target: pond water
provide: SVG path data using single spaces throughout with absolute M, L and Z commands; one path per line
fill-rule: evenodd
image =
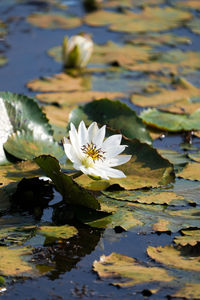
M 147 255 L 147 248 L 169 245 L 174 245 L 174 237 L 182 236 L 181 229 L 197 229 L 199 220 L 199 180 L 187 180 L 187 176 L 181 178 L 178 175 L 174 181 L 157 190 L 165 192 L 173 192 L 187 200 L 186 205 L 181 203 L 169 206 L 171 216 L 177 210 L 196 208 L 196 219 L 190 222 L 195 212 L 185 219 L 184 212 L 182 216 L 183 228 L 173 218 L 171 229 L 153 230 L 152 224 L 154 219 L 165 214 L 168 208 L 166 203 L 159 204 L 160 210 L 156 210 L 150 213 L 146 212 L 151 205 L 147 208 L 134 206 L 134 211 L 143 216 L 144 226 L 130 228 L 126 231 L 120 225 L 113 228 L 99 229 L 77 223 L 78 234 L 68 240 L 46 245 L 44 236 L 36 235 L 27 240 L 24 244 L 35 248 L 34 260 L 48 265 L 53 269 L 45 275 L 38 277 L 6 277 L 6 291 L 1 293 L 1 299 L 78 299 L 148 299 L 171 299 L 176 291 L 176 285 L 181 289 L 185 283 L 197 284 L 200 292 L 200 277 L 195 270 L 190 270 L 188 275 L 187 268 L 182 270 L 177 267 L 167 265 L 165 269 L 177 277 L 175 281 L 163 284 L 153 280 L 148 280 L 132 286 L 122 288 L 110 284 L 115 280 L 123 280 L 123 276 L 115 274 L 114 279 L 99 277 L 92 267 L 95 260 L 99 261 L 102 255 L 109 255 L 114 252 L 134 258 L 143 266 L 154 267 L 162 267 L 162 262 L 156 261 Z M 140 53 L 135 53 L 140 58 L 129 68 L 125 62 L 126 54 L 121 54 L 121 66 L 108 68 L 109 62 L 90 62 L 88 69 L 103 67 L 103 71 L 95 70 L 89 74 L 91 90 L 102 92 L 122 92 L 121 101 L 125 103 L 138 114 L 151 105 L 138 105 L 137 101 L 129 101 L 132 95 L 146 95 L 144 91 L 150 89 L 156 83 L 159 88 L 171 90 L 176 89 L 171 83 L 171 78 L 183 77 L 197 88 L 200 88 L 199 72 L 200 68 L 200 55 L 199 51 L 200 37 L 196 32 L 192 32 L 184 20 L 178 20 L 179 26 L 163 29 L 160 34 L 159 30 L 130 33 L 111 30 L 108 25 L 90 26 L 87 21 L 77 27 L 64 29 L 58 27 L 53 29 L 40 27 L 40 20 L 37 27 L 28 21 L 27 17 L 34 13 L 45 13 L 54 12 L 77 16 L 81 18 L 85 16 L 86 12 L 81 1 L 62 1 L 38 0 L 32 1 L 0 0 L 0 20 L 6 24 L 8 31 L 0 40 L 0 54 L 5 55 L 9 62 L 0 67 L 0 90 L 27 95 L 33 97 L 42 92 L 35 89 L 28 89 L 27 83 L 37 78 L 51 77 L 63 71 L 62 64 L 46 53 L 52 48 L 61 45 L 65 35 L 70 36 L 83 32 L 90 33 L 94 42 L 102 46 L 108 41 L 112 41 L 119 45 L 124 46 L 127 40 L 132 41 L 138 38 L 152 40 L 147 44 L 140 42 L 138 47 L 151 47 L 147 52 L 160 57 L 163 52 L 166 56 L 173 50 L 180 49 L 182 54 L 193 51 L 199 55 L 196 59 L 196 67 L 192 56 L 184 60 L 191 59 L 191 70 L 183 72 L 175 72 L 171 65 L 167 71 L 159 70 L 155 73 L 148 74 L 148 67 L 144 72 L 134 67 L 138 62 L 149 62 Z M 188 141 L 184 132 L 176 133 L 171 133 L 166 130 L 160 130 L 158 137 L 153 142 L 153 147 L 176 151 L 185 158 L 171 157 L 176 170 L 182 170 L 189 160 L 188 153 L 199 153 L 200 145 L 199 133 Z M 35 225 L 44 222 L 52 222 L 53 207 L 62 200 L 61 196 L 54 188 L 47 191 L 50 202 L 38 213 L 19 210 L 17 213 L 28 219 L 32 218 Z M 180 37 L 188 37 L 189 43 L 167 42 L 160 42 L 162 34 L 172 33 Z M 176 7 L 177 3 L 182 1 L 150 1 L 145 1 L 147 8 L 158 7 Z M 181 11 L 190 13 L 198 20 L 200 15 L 200 5 L 197 9 L 181 6 Z M 123 12 L 124 8 L 118 9 L 120 1 L 112 1 L 114 6 L 103 8 L 106 12 Z M 139 1 L 130 1 L 131 5 L 130 12 L 141 13 L 144 8 L 136 5 Z M 185 68 L 179 54 L 175 53 L 174 58 L 179 68 Z M 16 212 L 2 215 L 3 223 L 7 218 L 16 216 Z M 38 102 L 40 106 L 51 105 L 54 110 L 53 104 L 40 99 Z M 199 246 L 200 240 L 197 240 L 195 256 L 199 256 Z M 173 64 L 170 58 L 165 59 L 158 61 L 163 64 L 168 60 Z M 61 8 L 59 4 L 66 4 L 67 8 Z M 200 103 L 200 91 L 196 101 Z M 152 44 L 157 33 L 156 44 Z M 200 293 L 194 295 L 200 300 Z M 110 60 L 110 65 L 117 62 Z M 177 159 L 183 159 L 182 163 Z M 176 299 L 180 298 L 177 293 Z

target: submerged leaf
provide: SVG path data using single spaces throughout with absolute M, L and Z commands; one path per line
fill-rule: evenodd
M 156 267 L 149 267 L 145 266 L 133 258 L 116 253 L 112 253 L 111 255 L 107 256 L 101 256 L 99 261 L 94 261 L 93 266 L 94 271 L 96 271 L 100 277 L 106 278 L 110 278 L 113 280 L 112 284 L 117 286 L 124 287 L 132 286 L 138 284 L 154 282 L 168 282 L 173 281 L 174 277 L 168 275 L 168 273 L 164 269 Z

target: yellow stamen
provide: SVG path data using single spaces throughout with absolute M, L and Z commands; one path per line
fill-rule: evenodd
M 88 142 L 87 145 L 83 145 L 81 148 L 81 149 L 87 156 L 92 158 L 94 163 L 95 161 L 101 159 L 99 160 L 103 160 L 106 158 L 102 155 L 106 152 L 104 152 L 99 148 L 98 150 L 96 146 L 92 141 L 90 144 Z

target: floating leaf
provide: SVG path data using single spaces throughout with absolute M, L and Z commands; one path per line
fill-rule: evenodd
M 72 237 L 78 233 L 77 229 L 75 227 L 67 225 L 62 225 L 64 226 L 40 226 L 38 230 L 38 233 L 47 237 L 53 238 L 56 239 L 68 239 Z
M 128 107 L 127 105 L 122 103 L 118 101 L 111 101 L 107 99 L 102 99 L 100 100 L 91 102 L 91 103 L 81 106 L 76 109 L 72 111 L 69 121 L 74 123 L 77 127 L 81 120 L 85 121 L 88 126 L 93 120 L 102 125 L 106 124 L 110 127 L 118 132 L 120 132 L 124 135 L 129 138 L 136 138 L 144 142 L 151 143 L 151 139 L 142 122 L 137 116 L 135 112 Z
M 1 132 L 0 136 L 1 158 L 2 163 L 5 159 L 5 156 L 3 148 L 3 145 L 7 140 L 10 134 L 14 132 L 21 131 L 25 132 L 25 135 L 30 135 L 33 143 L 36 140 L 49 142 L 47 143 L 53 142 L 53 132 L 49 123 L 45 116 L 37 104 L 34 100 L 23 95 L 12 94 L 12 93 L 1 92 L 0 95 L 1 119 Z M 9 148 L 15 156 L 17 156 L 10 147 Z M 26 147 L 24 144 L 24 152 L 26 151 Z M 22 150 L 19 148 L 18 152 Z
M 28 239 L 32 236 L 35 230 L 36 226 L 25 226 L 21 227 L 15 226 L 11 226 L 3 225 L 5 226 L 1 226 L 0 233 L 0 241 L 1 245 L 9 245 L 13 244 L 16 245 L 20 245 L 22 244 Z
M 143 225 L 143 223 L 135 218 L 132 213 L 127 210 L 119 209 L 121 210 L 118 210 L 114 213 L 108 216 L 103 217 L 96 220 L 90 221 L 84 220 L 84 223 L 92 227 L 99 228 L 111 228 L 120 227 L 124 229 L 124 230 L 128 230 L 131 228 L 141 226 Z
M 108 192 L 104 192 L 104 194 L 111 198 L 120 200 L 125 201 L 136 202 L 148 204 L 153 204 L 151 203 L 162 205 L 160 204 L 174 205 L 178 205 L 185 204 L 184 201 L 184 197 L 176 194 L 177 193 L 172 192 L 162 191 L 156 191 L 152 190 L 154 191 L 128 191 Z
M 31 276 L 35 276 L 37 273 L 35 269 L 23 259 L 23 257 L 31 254 L 32 252 L 30 248 L 29 247 L 17 248 L 10 248 L 2 246 L 0 246 L 0 274 L 7 276 L 24 276 L 26 275 Z
M 30 178 L 42 176 L 43 174 L 39 168 L 38 169 L 38 165 L 31 161 L 25 161 L 27 162 L 23 162 L 15 164 L 3 166 L 0 166 L 0 183 L 2 188 L 3 186 L 16 181 L 20 181 L 23 178 Z
M 110 25 L 109 27 L 111 30 L 131 33 L 135 33 L 159 31 L 167 30 L 173 28 L 179 27 L 181 22 L 189 20 L 193 16 L 189 13 L 174 8 L 168 7 L 161 8 L 157 7 L 145 7 L 142 12 L 137 14 L 130 11 L 126 11 L 125 13 L 118 13 L 105 11 L 101 10 L 87 15 L 84 20 L 87 24 L 93 26 L 97 26 Z
M 131 154 L 132 156 L 131 160 L 127 163 L 118 168 L 123 171 L 127 178 L 114 179 L 94 181 L 85 175 L 83 175 L 76 179 L 78 183 L 86 188 L 93 190 L 103 190 L 107 188 L 111 185 L 117 184 L 123 188 L 128 189 L 136 189 L 146 187 L 156 187 L 167 184 L 172 181 L 174 177 L 172 165 L 168 161 L 164 159 L 159 155 L 155 149 L 146 144 L 143 144 L 136 140 L 131 141 L 125 140 L 122 143 L 128 145 L 124 152 L 126 154 Z
M 181 236 L 179 236 L 175 237 L 174 242 L 178 245 L 184 246 L 189 245 L 194 246 L 198 243 L 200 243 L 200 230 L 182 230 L 181 233 L 185 235 Z
M 197 162 L 200 162 L 200 151 L 198 152 L 188 153 L 189 158 Z
M 134 45 L 147 45 L 153 47 L 159 46 L 164 44 L 171 46 L 176 46 L 179 44 L 190 44 L 191 42 L 190 38 L 188 37 L 184 37 L 172 34 L 173 33 L 161 33 L 163 34 L 157 33 L 149 33 L 145 35 L 138 35 L 131 39 L 128 39 L 128 42 Z
M 183 256 L 181 252 L 175 248 L 171 246 L 157 247 L 153 247 L 149 246 L 147 249 L 147 254 L 153 259 L 158 262 L 170 267 L 184 270 L 193 271 L 200 271 L 200 264 L 199 257 L 189 256 Z
M 185 153 L 180 153 L 172 150 L 166 149 L 157 149 L 158 153 L 163 157 L 166 159 L 167 159 L 174 165 L 178 168 L 179 165 L 183 165 L 189 162 L 190 160 Z
M 93 266 L 94 271 L 96 271 L 100 277 L 106 278 L 110 278 L 115 281 L 111 284 L 123 287 L 132 286 L 138 284 L 154 282 L 171 282 L 174 278 L 167 273 L 164 269 L 156 267 L 151 267 L 145 266 L 133 258 L 116 253 L 112 253 L 111 255 L 107 256 L 104 255 L 100 257 L 100 261 L 94 261 Z M 116 280 L 113 279 L 118 279 Z
M 179 173 L 176 175 L 182 178 L 188 179 L 191 180 L 196 180 L 200 181 L 200 164 L 198 163 L 188 163 L 186 167 Z
M 175 2 L 175 6 L 180 8 L 183 9 L 181 8 L 188 9 L 194 9 L 199 10 L 200 8 L 200 2 L 197 0 L 183 0 L 185 1 L 180 0 L 182 1 L 177 1 Z
M 199 18 L 194 18 L 189 22 L 187 23 L 187 27 L 193 32 L 197 34 L 200 34 L 200 22 Z
M 143 111 L 140 115 L 140 116 L 145 123 L 156 128 L 158 128 L 162 130 L 174 132 L 185 131 L 199 130 L 200 128 L 200 124 L 199 120 L 200 116 L 200 110 L 195 111 L 195 112 L 190 115 L 185 114 L 179 115 L 181 114 L 174 114 L 155 109 L 150 109 Z
M 198 283 L 186 283 L 183 287 L 172 295 L 170 295 L 174 298 L 178 298 L 191 299 L 200 299 L 200 284 Z
M 0 55 L 0 67 L 6 64 L 8 61 L 7 57 L 1 54 Z M 0 33 L 1 33 L 1 32 L 0 31 Z
M 60 166 L 58 160 L 57 162 L 56 158 L 50 156 L 43 155 L 38 157 L 33 160 L 39 165 L 41 169 L 45 172 L 46 176 L 50 177 L 53 182 L 54 183 L 56 188 L 61 194 L 66 202 L 71 204 L 74 205 L 79 205 L 94 209 L 99 209 L 100 205 L 97 199 L 90 193 L 82 188 L 77 184 L 75 183 L 71 177 L 61 172 Z
M 178 110 L 183 114 L 184 112 L 184 108 L 186 111 L 186 104 L 190 110 L 190 112 L 194 112 L 198 108 L 200 108 L 200 103 L 195 103 L 193 110 L 194 111 L 191 111 L 192 99 L 193 98 L 195 98 L 200 97 L 200 89 L 194 86 L 185 80 L 181 78 L 180 78 L 177 83 L 173 86 L 173 90 L 165 89 L 159 89 L 156 94 L 148 95 L 145 96 L 141 95 L 132 95 L 131 100 L 134 104 L 144 107 L 147 106 L 158 107 L 162 107 L 166 110 L 168 110 L 167 104 L 171 104 L 172 102 L 172 109 L 175 105 L 181 108 Z
M 69 29 L 81 26 L 82 23 L 80 18 L 76 17 L 73 17 L 66 14 L 56 13 L 33 13 L 27 17 L 27 21 L 33 25 L 38 27 L 51 29 L 55 29 L 59 28 L 64 29 Z
M 18 158 L 22 160 L 30 160 L 40 155 L 45 154 L 51 154 L 58 158 L 62 157 L 64 154 L 64 152 L 60 146 L 56 142 L 40 139 L 38 136 L 38 139 L 33 137 L 33 136 L 30 132 L 26 132 L 22 131 L 22 132 L 17 131 L 16 133 L 12 134 L 4 145 L 4 149 L 9 153 Z
M 29 82 L 27 85 L 28 88 L 34 91 L 49 92 L 67 92 L 76 90 L 83 91 L 89 88 L 85 84 L 85 82 L 83 78 L 79 77 L 75 78 L 68 75 L 64 73 L 59 73 L 61 74 L 56 74 L 52 77 L 45 77 L 41 79 L 37 79 Z

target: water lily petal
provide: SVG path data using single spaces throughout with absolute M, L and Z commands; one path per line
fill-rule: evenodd
M 79 137 L 77 131 L 73 123 L 71 123 L 70 126 L 71 130 L 69 132 L 70 140 L 75 152 L 78 157 L 82 157 L 81 144 L 80 146 Z
M 111 168 L 106 166 L 102 166 L 104 167 L 101 169 L 97 169 L 100 171 L 106 172 L 104 173 L 108 176 L 106 177 L 117 178 L 124 178 L 126 177 L 124 173 L 120 170 Z
M 97 134 L 99 130 L 98 126 L 96 122 L 94 122 L 89 126 L 88 131 L 88 143 L 92 143 L 91 142 L 93 139 L 96 134 L 97 136 Z
M 110 167 L 114 167 L 120 165 L 121 165 L 127 162 L 131 159 L 131 155 L 121 155 L 117 156 L 108 160 L 106 160 L 106 164 Z
M 97 134 L 93 137 L 92 141 L 97 147 L 98 148 L 102 146 L 103 141 L 105 137 L 105 133 L 106 127 L 105 125 L 103 126 L 98 130 Z
M 108 151 L 109 149 L 120 145 L 122 137 L 122 135 L 120 134 L 115 134 L 117 135 L 113 135 L 109 137 L 103 142 L 102 147 L 103 151 Z
M 125 150 L 126 146 L 124 145 L 120 145 L 118 146 L 114 146 L 111 148 L 108 149 L 110 150 L 105 151 L 104 157 L 105 155 L 106 159 L 109 159 L 116 156 Z
M 88 142 L 88 132 L 85 125 L 84 121 L 81 121 L 78 128 L 78 135 L 81 148 L 82 146 L 87 144 Z

